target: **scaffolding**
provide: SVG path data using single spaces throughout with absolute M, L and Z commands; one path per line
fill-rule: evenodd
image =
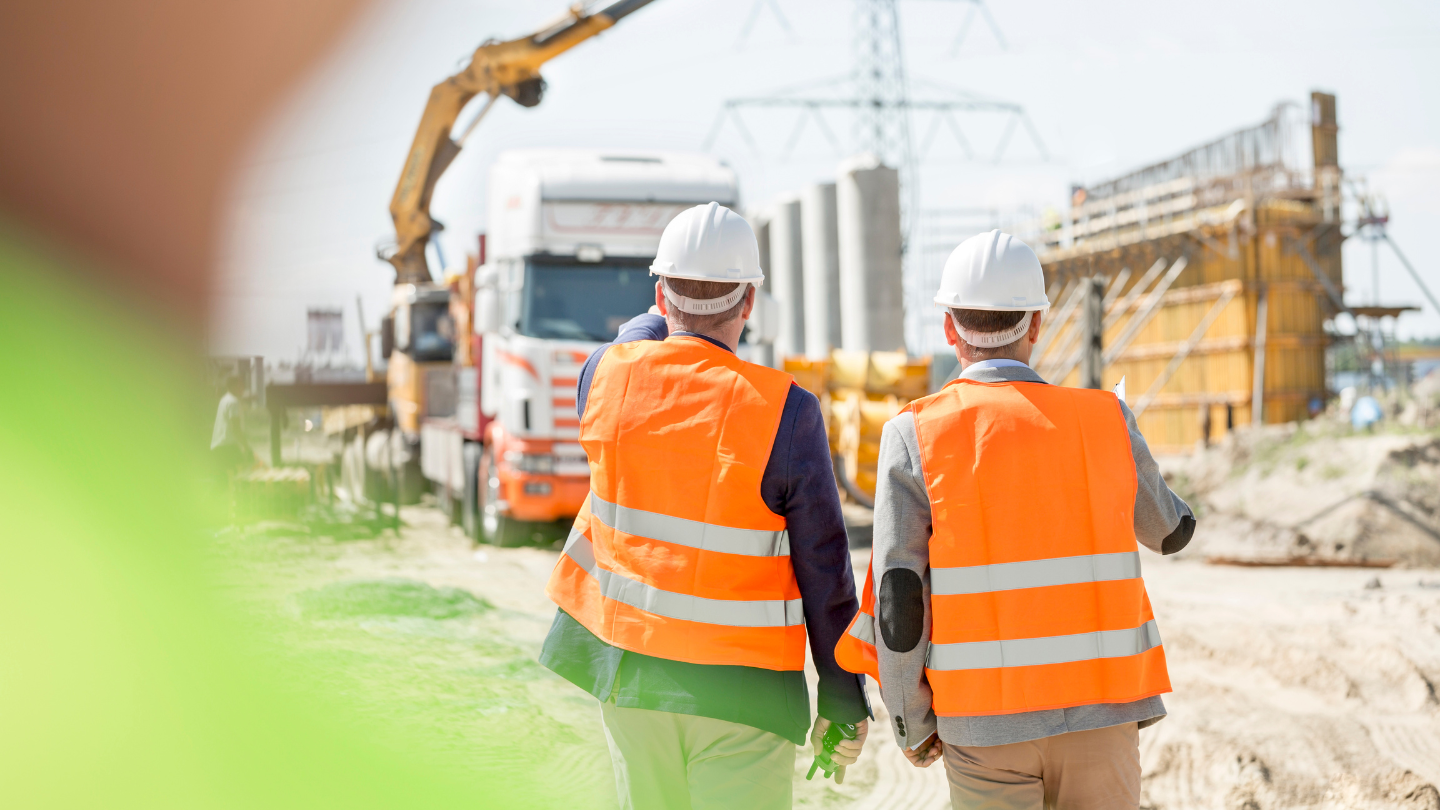
M 1316 414 L 1327 400 L 1325 350 L 1332 338 L 1326 327 L 1345 307 L 1341 252 L 1341 171 L 1337 161 L 1335 96 L 1316 92 L 1308 110 L 1294 104 L 1280 104 L 1265 121 L 1112 180 L 1074 189 L 1070 210 L 1032 224 L 1022 235 L 1039 252 L 1053 306 L 1036 347 L 1034 365 L 1047 380 L 1068 385 L 1080 385 L 1086 351 L 1099 351 L 1100 384 L 1109 389 L 1124 378 L 1129 402 L 1150 445 L 1161 451 L 1179 452 L 1243 424 L 1289 422 Z M 1092 299 L 1090 329 L 1084 315 L 1086 298 Z M 1098 350 L 1090 350 L 1097 327 L 1101 335 Z

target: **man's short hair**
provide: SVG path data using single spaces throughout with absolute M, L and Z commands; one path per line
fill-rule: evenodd
M 227 377 L 225 381 L 225 390 L 233 392 L 237 389 L 244 390 L 245 386 L 245 379 L 240 375 L 234 374 Z
M 746 295 L 742 295 L 739 301 L 730 309 L 720 313 L 696 314 L 681 312 L 667 297 L 667 308 L 669 316 L 682 330 L 702 334 L 708 334 L 740 316 L 745 304 Z M 703 300 L 723 297 L 734 292 L 741 284 L 733 282 L 719 282 L 677 278 L 661 278 L 665 288 L 687 298 Z
M 952 308 L 950 311 L 959 325 L 969 331 L 982 332 L 998 332 L 1015 327 L 1026 315 L 1027 311 L 999 311 Z M 1002 358 L 1013 358 L 1015 351 L 1026 337 L 1023 335 L 1016 340 L 1004 345 L 992 347 L 979 347 L 970 344 L 970 355 L 978 360 Z

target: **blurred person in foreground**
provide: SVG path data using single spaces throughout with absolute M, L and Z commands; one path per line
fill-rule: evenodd
M 1196 526 L 1192 511 L 1165 483 L 1131 412 L 1114 393 L 1049 385 L 1028 365 L 1048 303 L 1040 261 L 1026 244 L 997 230 L 971 238 L 956 248 L 945 265 L 935 301 L 945 308 L 944 332 L 963 370 L 956 381 L 912 403 L 884 426 L 879 453 L 873 554 L 860 614 L 840 642 L 836 657 L 845 668 L 878 677 L 897 743 L 913 765 L 927 767 L 943 756 L 954 808 L 1089 810 L 1137 809 L 1140 799 L 1138 732 L 1166 715 L 1160 695 L 1171 690 L 1160 636 L 1141 577 L 1139 543 L 1155 553 L 1172 554 L 1186 547 Z
M 225 381 L 225 391 L 220 400 L 217 410 L 210 448 L 216 469 L 226 477 L 233 475 L 254 461 L 254 454 L 247 437 L 241 398 L 245 390 L 244 379 L 238 375 L 230 375 Z
M 329 808 L 546 806 L 533 771 L 517 766 L 479 789 L 380 745 L 325 701 L 299 695 L 242 638 L 247 630 L 217 594 L 202 528 L 218 521 L 203 482 L 208 461 L 199 442 L 209 411 L 202 364 L 224 187 L 267 111 L 325 48 L 356 8 L 350 0 L 196 3 L 179 0 L 11 0 L 0 17 L 0 224 L 0 340 L 10 349 L 0 354 L 0 736 L 0 808 Z
M 863 680 L 836 665 L 833 648 L 857 609 L 848 545 L 818 400 L 783 372 L 743 361 L 735 353 L 763 277 L 755 234 L 743 218 L 714 202 L 683 211 L 664 229 L 650 273 L 657 276 L 654 309 L 622 326 L 615 341 L 593 352 L 581 371 L 576 402 L 592 487 L 546 590 L 559 607 L 540 662 L 597 698 L 624 809 L 735 808 L 774 810 L 791 807 L 796 748 L 809 736 L 817 754 L 830 723 L 857 724 L 856 738 L 839 742 L 834 755 L 837 784 L 858 757 L 869 725 Z M 818 676 L 818 714 L 811 728 L 804 670 L 807 635 Z

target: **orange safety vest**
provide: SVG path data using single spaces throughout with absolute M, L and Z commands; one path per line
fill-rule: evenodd
M 933 395 L 912 402 L 924 479 L 931 504 L 933 532 L 929 542 L 932 624 L 926 671 L 936 715 L 963 716 L 1004 714 L 1103 703 L 1123 703 L 1171 691 L 1163 649 L 1141 575 L 1133 512 L 1137 483 L 1126 423 L 1115 396 L 1106 392 L 1021 382 L 983 383 L 961 378 Z M 837 661 L 847 670 L 877 677 L 873 568 L 868 574 L 861 610 L 837 646 Z
M 591 493 L 579 515 L 547 587 L 547 594 L 567 613 L 609 645 L 651 656 L 700 664 L 740 665 L 776 670 L 803 670 L 806 638 L 800 594 L 791 563 L 785 519 L 768 509 L 759 488 L 792 380 L 789 374 L 745 362 L 699 338 L 679 335 L 663 341 L 639 341 L 610 347 L 595 371 L 579 433 L 591 470 Z

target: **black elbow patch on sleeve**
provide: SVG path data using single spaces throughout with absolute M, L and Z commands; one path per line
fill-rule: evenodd
M 903 653 L 913 650 L 919 642 L 923 631 L 924 611 L 922 581 L 913 570 L 898 568 L 884 573 L 879 593 L 879 623 L 884 642 L 890 650 Z
M 1192 538 L 1196 523 L 1195 518 L 1190 515 L 1182 515 L 1180 522 L 1174 530 L 1162 540 L 1161 553 L 1165 555 L 1173 554 L 1185 548 Z

